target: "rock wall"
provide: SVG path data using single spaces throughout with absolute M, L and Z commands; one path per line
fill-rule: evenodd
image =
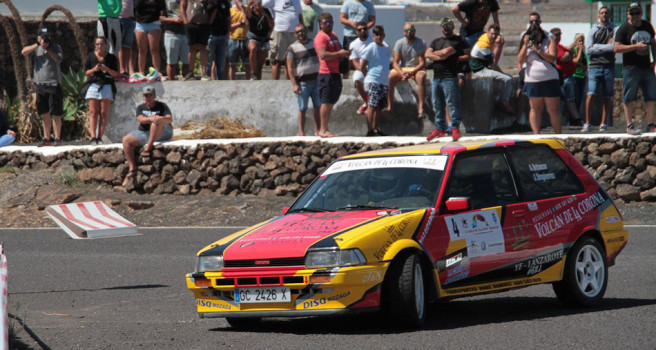
M 68 165 L 75 169 L 77 181 L 103 183 L 113 186 L 115 190 L 142 193 L 186 195 L 204 193 L 215 193 L 223 195 L 297 195 L 303 190 L 335 159 L 345 155 L 383 148 L 400 146 L 394 143 L 385 144 L 304 142 L 285 141 L 233 144 L 203 144 L 193 147 L 159 145 L 155 148 L 152 158 L 141 160 L 136 178 L 124 185 L 123 181 L 128 170 L 122 150 L 115 148 L 100 148 L 85 150 L 74 150 L 53 155 L 45 155 L 26 152 L 0 153 L 0 167 L 12 167 L 20 171 L 53 168 Z M 568 148 L 609 193 L 615 199 L 619 198 L 625 201 L 656 201 L 656 139 L 647 137 L 614 139 L 608 138 L 569 138 L 564 141 Z

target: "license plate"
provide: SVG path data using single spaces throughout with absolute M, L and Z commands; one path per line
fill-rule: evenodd
M 291 301 L 291 295 L 289 287 L 263 287 L 261 288 L 236 288 L 234 293 L 235 301 L 238 303 L 274 303 L 287 302 Z

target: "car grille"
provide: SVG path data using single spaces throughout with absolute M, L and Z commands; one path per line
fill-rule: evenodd
M 216 278 L 216 286 L 250 286 L 273 285 L 299 284 L 303 284 L 304 280 L 302 276 L 275 276 L 271 277 L 257 277 L 235 278 Z
M 291 258 L 269 259 L 245 260 L 228 260 L 224 262 L 226 268 L 233 268 L 256 267 L 272 267 L 295 266 L 305 266 L 305 257 L 299 258 Z

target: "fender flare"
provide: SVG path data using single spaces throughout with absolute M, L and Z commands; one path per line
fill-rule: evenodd
M 409 249 L 415 249 L 423 253 L 424 251 L 423 247 L 419 243 L 414 240 L 410 239 L 402 239 L 393 243 L 386 252 L 382 261 L 390 261 L 394 259 L 402 250 Z

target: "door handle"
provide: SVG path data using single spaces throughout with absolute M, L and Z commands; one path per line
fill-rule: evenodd
M 512 211 L 512 215 L 515 217 L 523 217 L 525 214 L 526 213 L 522 210 L 514 210 L 516 211 Z

